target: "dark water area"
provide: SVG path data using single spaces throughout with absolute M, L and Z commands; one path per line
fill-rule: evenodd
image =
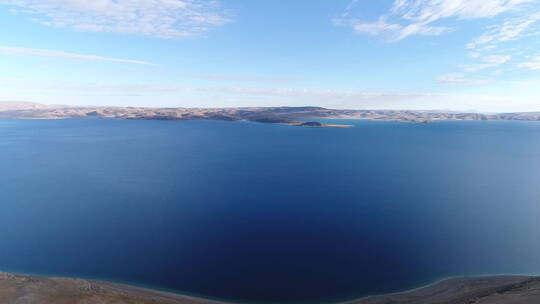
M 5 271 L 112 280 L 249 303 L 321 303 L 409 289 L 449 276 L 488 274 L 540 274 L 540 122 L 443 122 L 427 124 L 345 121 L 356 125 L 349 129 L 309 128 L 242 122 L 200 121 L 183 122 L 82 119 L 78 120 L 0 120 L 0 270 Z

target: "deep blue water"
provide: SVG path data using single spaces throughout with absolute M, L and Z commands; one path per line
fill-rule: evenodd
M 183 122 L 82 119 L 78 120 L 0 120 L 0 269 L 6 271 L 104 279 L 145 285 L 188 293 L 248 302 L 300 302 L 317 303 L 414 288 L 440 278 L 458 275 L 509 273 L 540 274 L 540 122 L 445 122 L 426 124 L 355 122 L 351 129 L 305 128 L 242 122 L 197 121 Z

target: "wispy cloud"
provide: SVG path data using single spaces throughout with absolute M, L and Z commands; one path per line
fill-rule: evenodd
M 364 33 L 372 35 L 380 35 L 385 34 L 390 36 L 391 40 L 398 41 L 414 35 L 438 35 L 452 30 L 452 28 L 433 25 L 435 22 L 446 19 L 453 18 L 461 20 L 486 18 L 493 17 L 518 8 L 523 4 L 535 1 L 536 0 L 421 0 L 395 0 L 391 9 L 374 22 L 367 22 L 359 20 L 351 16 L 350 7 L 347 9 L 347 13 L 334 20 L 336 24 L 351 26 L 357 33 Z
M 534 25 L 540 20 L 540 12 L 534 12 L 532 13 L 525 13 L 518 17 L 507 19 L 501 24 L 490 26 L 487 31 L 467 45 L 467 49 L 480 51 L 496 47 L 497 44 L 507 41 L 515 40 L 525 35 L 538 35 L 540 32 L 532 30 Z
M 501 46 L 504 46 L 506 42 L 513 41 L 530 37 L 540 35 L 540 30 L 537 25 L 540 20 L 540 8 L 536 7 L 531 7 L 527 10 L 520 10 L 518 14 L 510 18 L 503 19 L 502 23 L 489 26 L 480 36 L 474 39 L 465 46 L 469 53 L 469 57 L 479 59 L 480 63 L 465 65 L 461 66 L 465 72 L 474 73 L 491 68 L 498 67 L 510 61 L 523 61 L 516 66 L 519 68 L 533 70 L 540 70 L 540 63 L 533 58 L 527 56 L 527 51 L 520 47 L 505 48 L 501 49 Z M 491 76 L 498 76 L 510 70 L 499 69 L 491 74 Z M 508 54 L 501 55 L 504 51 Z
M 11 56 L 23 56 L 46 57 L 51 58 L 70 59 L 77 60 L 94 61 L 109 62 L 131 64 L 143 65 L 152 66 L 156 66 L 156 64 L 149 62 L 136 60 L 126 59 L 113 58 L 91 55 L 78 54 L 59 51 L 41 49 L 4 46 L 0 45 L 0 54 Z
M 486 69 L 500 66 L 501 65 L 506 63 L 511 60 L 512 56 L 508 55 L 493 55 L 489 56 L 486 56 L 482 58 L 481 59 L 482 63 L 465 66 L 465 70 L 468 72 L 475 72 Z
M 471 79 L 466 77 L 468 76 L 464 73 L 457 72 L 455 73 L 450 73 L 439 76 L 438 81 L 443 84 L 462 85 L 478 85 L 487 84 L 488 82 L 487 80 L 481 79 Z
M 46 26 L 69 28 L 82 31 L 99 32 L 111 32 L 123 34 L 131 34 L 155 37 L 167 39 L 197 36 L 203 34 L 212 28 L 231 22 L 230 14 L 222 9 L 218 0 L 101 0 L 97 1 L 79 0 L 0 0 L 0 4 L 7 5 L 13 7 L 12 12 L 30 15 L 32 19 Z
M 420 24 L 412 24 L 405 26 L 394 23 L 387 23 L 387 18 L 381 16 L 378 21 L 371 23 L 364 23 L 352 22 L 351 25 L 356 33 L 362 33 L 374 36 L 386 34 L 390 35 L 393 40 L 401 40 L 411 35 L 421 35 L 428 36 L 439 35 L 444 32 L 449 31 L 449 29 L 444 27 L 437 27 Z
M 383 36 L 394 42 L 416 35 L 427 36 L 435 36 L 456 30 L 456 26 L 448 22 L 441 24 L 444 20 L 458 21 L 499 17 L 494 19 L 496 23 L 486 28 L 482 34 L 468 43 L 465 47 L 470 58 L 476 59 L 476 63 L 461 64 L 457 72 L 449 73 L 437 77 L 439 83 L 458 85 L 480 85 L 490 81 L 484 77 L 479 77 L 472 74 L 489 69 L 501 67 L 511 61 L 518 61 L 523 58 L 523 51 L 518 48 L 510 50 L 505 50 L 498 48 L 502 43 L 532 36 L 540 35 L 540 28 L 536 26 L 540 19 L 539 0 L 395 0 L 389 10 L 373 22 L 357 19 L 352 12 L 353 7 L 360 4 L 354 1 L 347 8 L 345 13 L 333 21 L 338 25 L 350 26 L 355 32 L 375 36 Z M 539 63 L 534 60 L 522 60 L 518 67 L 531 70 L 537 70 Z M 507 69 L 498 69 L 491 77 L 503 74 Z
M 457 29 L 456 21 L 494 18 L 494 24 L 484 29 L 482 34 L 464 46 L 468 53 L 468 57 L 476 62 L 458 65 L 458 71 L 441 75 L 437 79 L 438 83 L 456 85 L 479 85 L 486 84 L 492 78 L 501 75 L 510 70 L 502 67 L 510 61 L 522 62 L 517 65 L 519 69 L 540 70 L 540 59 L 526 60 L 526 52 L 519 48 L 501 49 L 500 46 L 505 42 L 540 35 L 540 29 L 537 25 L 540 20 L 540 1 L 535 0 L 395 0 L 387 12 L 379 16 L 376 21 L 368 21 L 355 18 L 353 11 L 354 7 L 361 5 L 359 1 L 352 1 L 340 17 L 333 20 L 336 25 L 349 26 L 357 33 L 375 36 L 383 36 L 393 42 L 399 41 L 415 35 L 428 36 L 437 36 Z M 474 74 L 493 68 L 499 68 L 494 72 L 479 76 Z
M 477 59 L 481 62 L 480 63 L 470 64 L 461 66 L 461 72 L 455 72 L 442 75 L 437 78 L 438 82 L 443 84 L 458 85 L 483 85 L 491 82 L 487 79 L 481 79 L 474 76 L 475 73 L 488 69 L 498 68 L 512 60 L 512 55 L 489 55 L 483 56 L 479 53 L 470 53 L 469 57 Z M 499 68 L 491 73 L 490 76 L 498 76 L 504 73 L 504 69 Z
M 533 58 L 532 59 L 532 60 L 524 62 L 518 64 L 518 67 L 521 68 L 527 69 L 529 70 L 540 71 L 540 56 L 537 57 Z
M 375 35 L 379 35 L 385 33 L 390 33 L 400 31 L 402 28 L 402 26 L 398 24 L 393 24 L 387 23 L 386 18 L 381 17 L 377 22 L 369 23 L 353 23 L 352 25 L 355 31 L 359 33 L 363 33 L 375 36 Z

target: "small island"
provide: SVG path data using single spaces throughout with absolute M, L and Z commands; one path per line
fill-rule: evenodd
M 301 122 L 283 123 L 286 125 L 298 126 L 302 127 L 321 128 L 321 127 L 328 128 L 344 128 L 353 127 L 353 125 L 341 124 L 325 124 L 318 122 L 314 121 L 311 121 L 307 122 Z
M 318 122 L 303 122 L 305 123 L 301 123 L 300 126 L 309 127 L 320 127 L 324 126 L 324 125 Z

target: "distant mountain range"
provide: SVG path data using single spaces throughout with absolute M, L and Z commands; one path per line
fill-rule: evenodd
M 305 121 L 321 119 L 356 119 L 382 121 L 411 122 L 420 123 L 445 120 L 511 120 L 540 121 L 540 112 L 492 113 L 465 113 L 448 111 L 414 110 L 360 110 L 328 109 L 320 107 L 250 107 L 228 108 L 156 108 L 134 107 L 107 107 L 85 106 L 50 105 L 26 102 L 0 102 L 0 118 L 47 119 L 83 118 L 88 117 L 111 118 L 139 120 L 195 120 L 200 119 L 233 121 L 244 120 L 265 123 L 275 123 L 310 126 L 319 126 L 315 123 L 305 124 Z M 320 124 L 320 126 L 340 126 L 341 125 L 326 125 Z

